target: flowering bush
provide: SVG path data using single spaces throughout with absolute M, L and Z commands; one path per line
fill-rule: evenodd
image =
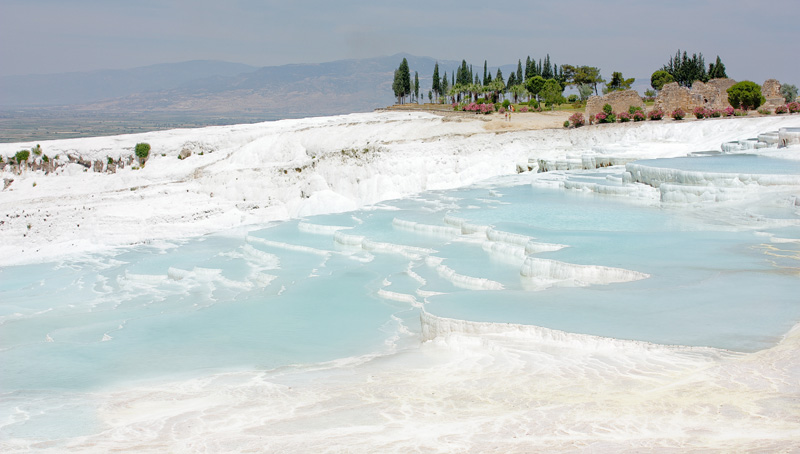
M 722 111 L 718 109 L 715 109 L 708 112 L 707 116 L 717 118 L 722 116 Z
M 527 106 L 523 106 L 520 108 L 520 112 L 528 112 L 528 110 L 529 110 Z
M 791 102 L 787 104 L 787 107 L 790 113 L 796 113 L 800 112 L 800 102 Z
M 648 113 L 648 118 L 651 120 L 660 120 L 663 118 L 664 112 L 660 109 L 654 109 Z
M 726 116 L 733 116 L 735 111 L 736 110 L 732 107 L 728 107 L 724 109 L 724 112 Z
M 631 121 L 632 117 L 632 115 L 626 112 L 622 112 L 618 114 L 619 121 L 625 123 L 623 122 L 627 122 Z
M 777 114 L 784 114 L 788 112 L 789 111 L 788 106 L 784 105 L 776 107 L 775 112 Z
M 769 109 L 765 108 L 760 108 L 757 110 L 759 114 L 764 115 L 769 115 L 773 112 Z
M 637 111 L 642 111 L 642 108 L 637 106 L 629 106 L 628 112 L 630 115 L 634 115 Z
M 579 127 L 584 125 L 585 121 L 584 117 L 582 113 L 574 113 L 574 114 L 570 116 L 568 121 L 572 124 L 573 127 Z
M 453 101 L 452 106 L 453 110 L 456 111 L 461 110 L 459 104 L 454 102 Z
M 633 117 L 633 121 L 635 122 L 644 121 L 646 118 L 644 112 L 641 111 L 641 110 L 637 110 L 639 111 L 634 112 Z
M 701 119 L 707 116 L 709 116 L 710 112 L 706 111 L 707 110 L 703 107 L 699 106 L 693 110 L 693 113 L 697 119 Z
M 504 114 L 506 111 L 506 109 L 505 108 L 501 106 L 498 110 L 498 113 Z
M 681 120 L 685 117 L 685 113 L 681 108 L 677 108 L 671 113 L 671 117 L 675 120 Z

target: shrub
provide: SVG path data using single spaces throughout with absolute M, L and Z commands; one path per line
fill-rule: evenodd
M 603 112 L 607 115 L 611 115 L 613 113 L 612 106 L 609 105 L 611 104 L 604 104 L 603 108 Z
M 595 114 L 594 116 L 593 114 L 589 116 L 589 123 L 590 125 L 594 124 L 595 120 Z
M 726 107 L 724 110 L 725 117 L 726 116 L 733 116 L 735 109 L 732 107 Z
M 31 152 L 36 156 L 40 156 L 42 153 L 41 148 L 39 144 L 35 145 L 37 146 L 31 148 Z
M 16 162 L 20 164 L 27 161 L 30 155 L 30 151 L 28 150 L 21 150 L 15 154 L 15 158 Z
M 790 113 L 796 113 L 800 112 L 800 102 L 791 102 L 787 104 L 787 107 Z
M 632 115 L 628 113 L 624 112 L 618 114 L 619 121 L 623 123 L 631 121 L 632 117 Z
M 43 155 L 42 160 L 42 161 L 46 163 L 50 161 L 49 157 L 47 155 Z
M 762 105 L 765 101 L 765 99 L 761 92 L 761 87 L 756 83 L 749 81 L 742 81 L 734 85 L 727 89 L 728 97 L 729 101 L 732 106 L 739 107 L 746 110 L 751 109 L 755 109 Z
M 616 122 L 616 117 L 614 113 L 609 113 L 601 112 L 595 115 L 595 117 L 598 123 L 612 123 Z
M 637 106 L 629 106 L 628 112 L 630 115 L 634 115 L 637 111 L 642 111 L 642 108 Z
M 734 112 L 734 116 L 747 116 L 747 111 L 743 109 L 735 109 Z
M 511 103 L 510 100 L 507 99 L 502 102 L 502 107 L 505 107 L 507 110 Z
M 707 116 L 708 116 L 709 112 L 707 112 L 705 108 L 698 106 L 693 111 L 693 113 L 697 119 L 701 119 Z
M 576 94 L 572 94 L 568 96 L 567 101 L 570 103 L 574 103 L 578 101 L 578 97 Z
M 648 113 L 648 118 L 651 120 L 662 120 L 664 113 L 661 109 L 654 109 Z
M 769 109 L 765 108 L 759 108 L 758 111 L 759 114 L 764 115 L 769 115 L 773 112 Z
M 633 115 L 633 121 L 636 122 L 643 121 L 647 118 L 646 117 L 643 111 L 639 110 L 637 110 Z
M 585 124 L 585 120 L 583 114 L 578 112 L 570 116 L 568 121 L 576 128 L 584 125 Z
M 524 105 L 520 108 L 520 112 L 528 112 L 529 109 L 528 106 L 524 106 Z
M 534 99 L 531 99 L 528 104 L 533 108 L 537 109 L 540 107 L 539 102 Z
M 707 116 L 711 117 L 718 118 L 722 116 L 722 111 L 718 109 L 714 109 L 714 110 L 708 112 L 707 115 Z
M 565 120 L 563 124 L 564 128 L 568 128 L 570 124 L 569 120 Z
M 506 113 L 506 109 L 505 108 L 501 106 L 498 110 L 498 113 L 502 114 Z
M 681 108 L 677 108 L 672 112 L 671 117 L 675 120 L 681 120 L 685 117 L 685 113 Z
M 142 167 L 144 167 L 145 162 L 149 156 L 150 151 L 151 147 L 148 143 L 137 143 L 134 150 L 135 154 L 139 161 Z

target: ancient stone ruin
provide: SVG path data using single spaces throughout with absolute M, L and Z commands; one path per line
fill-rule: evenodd
M 671 112 L 679 108 L 690 114 L 697 107 L 702 107 L 710 110 L 721 109 L 731 107 L 728 99 L 727 89 L 734 85 L 736 81 L 732 79 L 724 78 L 722 79 L 713 79 L 706 83 L 699 81 L 694 82 L 691 90 L 685 87 L 681 87 L 677 82 L 666 84 L 659 93 L 654 105 L 654 109 L 658 108 L 667 113 Z
M 603 111 L 603 106 L 609 103 L 614 113 L 628 112 L 630 106 L 638 107 L 644 110 L 645 106 L 639 94 L 634 90 L 626 90 L 624 91 L 615 91 L 603 96 L 591 96 L 587 102 L 585 110 L 585 115 L 595 115 Z
M 785 104 L 785 99 L 780 93 L 781 84 L 775 79 L 767 79 L 762 86 L 762 95 L 767 99 L 762 107 L 768 109 L 772 109 Z

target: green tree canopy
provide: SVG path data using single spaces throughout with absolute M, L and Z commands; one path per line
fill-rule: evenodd
M 537 75 L 532 77 L 527 80 L 525 86 L 528 92 L 532 95 L 537 97 L 543 88 L 545 84 L 546 80 L 541 76 Z
M 607 87 L 609 92 L 612 91 L 617 91 L 626 90 L 630 89 L 632 84 L 636 80 L 633 78 L 625 79 L 621 72 L 613 72 L 612 77 Z
M 562 88 L 556 79 L 552 78 L 546 80 L 540 92 L 541 96 L 547 105 L 552 106 L 556 104 L 560 103 L 563 98 L 562 93 Z
M 720 57 L 718 55 L 716 58 L 716 62 L 709 65 L 708 80 L 718 78 L 727 78 L 725 69 L 725 65 L 721 61 Z
M 735 107 L 740 107 L 747 110 L 757 108 L 765 102 L 765 99 L 761 92 L 761 87 L 757 84 L 751 81 L 742 81 L 730 87 L 727 91 L 730 104 Z
M 690 88 L 695 81 L 699 80 L 703 82 L 708 82 L 708 75 L 706 72 L 704 60 L 702 53 L 698 54 L 693 54 L 690 59 L 686 51 L 681 53 L 680 48 L 675 56 L 670 58 L 669 62 L 660 69 L 669 73 L 679 85 Z
M 654 72 L 651 76 L 651 84 L 652 88 L 658 91 L 662 89 L 664 85 L 675 81 L 673 76 L 666 71 L 662 69 Z
M 798 89 L 795 85 L 789 84 L 782 84 L 780 89 L 780 93 L 784 98 L 787 103 L 792 102 L 797 98 L 798 94 Z

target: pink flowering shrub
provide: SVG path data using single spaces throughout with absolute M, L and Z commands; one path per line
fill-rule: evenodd
M 701 119 L 707 116 L 709 116 L 710 112 L 705 109 L 704 107 L 698 106 L 693 111 L 693 113 L 697 119 Z
M 633 121 L 635 122 L 644 121 L 646 118 L 645 114 L 641 110 L 637 110 L 633 115 Z
M 728 107 L 724 109 L 724 112 L 726 116 L 733 116 L 735 111 L 736 110 L 732 107 Z
M 585 121 L 584 117 L 582 113 L 576 112 L 578 113 L 575 113 L 569 117 L 569 121 L 572 125 L 574 127 L 579 127 L 584 125 Z
M 505 108 L 501 106 L 497 111 L 499 111 L 497 112 L 503 114 L 507 111 L 506 110 Z
M 660 109 L 654 109 L 648 113 L 648 116 L 650 120 L 660 120 L 664 117 L 664 112 Z
M 778 114 L 785 114 L 789 111 L 788 106 L 784 105 L 780 106 L 777 106 L 775 110 L 775 113 Z
M 528 110 L 529 110 L 527 106 L 523 106 L 520 108 L 520 112 L 524 112 L 522 113 L 528 112 Z
M 722 116 L 722 111 L 718 109 L 714 109 L 714 110 L 709 111 L 707 116 L 717 118 Z
M 630 114 L 626 112 L 622 112 L 618 114 L 619 121 L 625 123 L 623 122 L 627 122 L 631 121 L 632 117 L 631 114 Z
M 800 102 L 791 102 L 787 104 L 787 107 L 790 113 L 796 113 L 800 112 Z
M 685 117 L 685 113 L 681 108 L 677 108 L 672 112 L 671 117 L 675 120 L 681 120 Z

